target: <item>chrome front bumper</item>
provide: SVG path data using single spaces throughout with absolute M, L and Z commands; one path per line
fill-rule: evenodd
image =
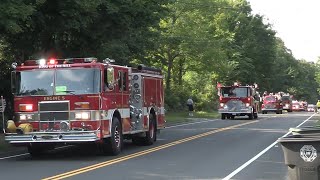
M 219 108 L 218 113 L 222 113 L 220 114 L 225 113 L 237 114 L 246 113 L 251 113 L 251 110 L 249 109 L 242 109 L 234 111 L 233 110 L 225 109 L 220 109 Z
M 283 109 L 269 108 L 263 108 L 260 110 L 265 111 L 274 111 L 283 110 Z
M 11 133 L 7 133 L 5 136 L 5 141 L 9 142 L 10 144 L 29 143 L 61 143 L 82 142 L 92 142 L 100 140 L 99 135 L 100 131 L 72 131 L 68 132 L 32 132 L 24 134 Z

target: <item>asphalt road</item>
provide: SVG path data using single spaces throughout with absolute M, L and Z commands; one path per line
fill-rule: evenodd
M 38 158 L 33 158 L 28 154 L 20 154 L 10 157 L 0 157 L 0 179 L 78 179 L 84 180 L 105 179 L 115 180 L 138 179 L 220 179 L 255 180 L 262 179 L 287 180 L 287 168 L 284 163 L 283 153 L 280 145 L 276 142 L 278 138 L 286 134 L 290 127 L 295 127 L 299 125 L 306 126 L 314 125 L 316 119 L 320 119 L 318 114 L 303 112 L 301 113 L 269 114 L 264 115 L 260 114 L 258 120 L 249 120 L 238 118 L 234 120 L 223 120 L 217 119 L 197 120 L 192 123 L 173 126 L 167 128 L 158 135 L 158 140 L 153 146 L 135 146 L 129 141 L 125 143 L 125 147 L 122 154 L 118 156 L 102 156 L 93 146 L 87 145 L 81 147 L 77 146 L 68 147 L 52 151 Z

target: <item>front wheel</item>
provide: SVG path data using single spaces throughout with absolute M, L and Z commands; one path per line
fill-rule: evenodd
M 121 125 L 119 121 L 115 116 L 112 120 L 111 137 L 104 139 L 104 143 L 102 145 L 102 150 L 105 154 L 116 155 L 120 154 L 121 150 L 122 150 L 123 142 L 122 129 Z
M 46 144 L 34 143 L 30 143 L 27 147 L 27 149 L 29 153 L 32 157 L 36 157 L 40 156 L 46 152 L 46 151 L 51 150 L 55 148 L 55 145 L 53 144 L 48 144 L 50 143 Z

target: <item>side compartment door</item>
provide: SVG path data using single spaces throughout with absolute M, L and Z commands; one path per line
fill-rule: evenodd
M 116 89 L 117 99 L 117 107 L 119 110 L 121 114 L 122 122 L 122 128 L 124 133 L 127 132 L 131 131 L 130 109 L 129 104 L 129 88 L 128 69 L 126 68 L 119 68 L 117 71 L 117 85 Z

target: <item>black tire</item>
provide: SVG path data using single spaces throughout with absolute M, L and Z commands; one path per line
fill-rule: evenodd
M 251 114 L 248 114 L 248 119 L 251 120 L 253 119 L 253 113 L 249 113 Z
M 230 119 L 234 120 L 235 119 L 235 115 L 230 115 Z
M 38 157 L 44 154 L 45 152 L 45 151 L 54 149 L 54 145 L 50 144 L 42 144 L 32 143 L 27 146 L 28 153 L 33 157 Z
M 149 117 L 149 129 L 146 133 L 146 137 L 144 137 L 144 144 L 147 145 L 151 145 L 156 141 L 157 137 L 156 123 L 155 116 L 152 114 L 150 114 Z
M 254 113 L 254 119 L 258 119 L 258 113 L 256 113 L 258 112 Z
M 133 136 L 132 138 L 132 142 L 137 145 L 151 145 L 156 141 L 157 137 L 156 119 L 154 115 L 152 114 L 150 114 L 149 117 L 149 128 L 147 132 L 145 133 L 145 137 Z
M 226 119 L 226 114 L 223 114 L 222 112 L 221 117 L 222 120 Z
M 111 135 L 111 137 L 104 139 L 104 143 L 102 145 L 102 149 L 103 153 L 114 156 L 120 154 L 120 153 L 122 149 L 123 143 L 122 128 L 118 118 L 114 117 L 112 120 Z

